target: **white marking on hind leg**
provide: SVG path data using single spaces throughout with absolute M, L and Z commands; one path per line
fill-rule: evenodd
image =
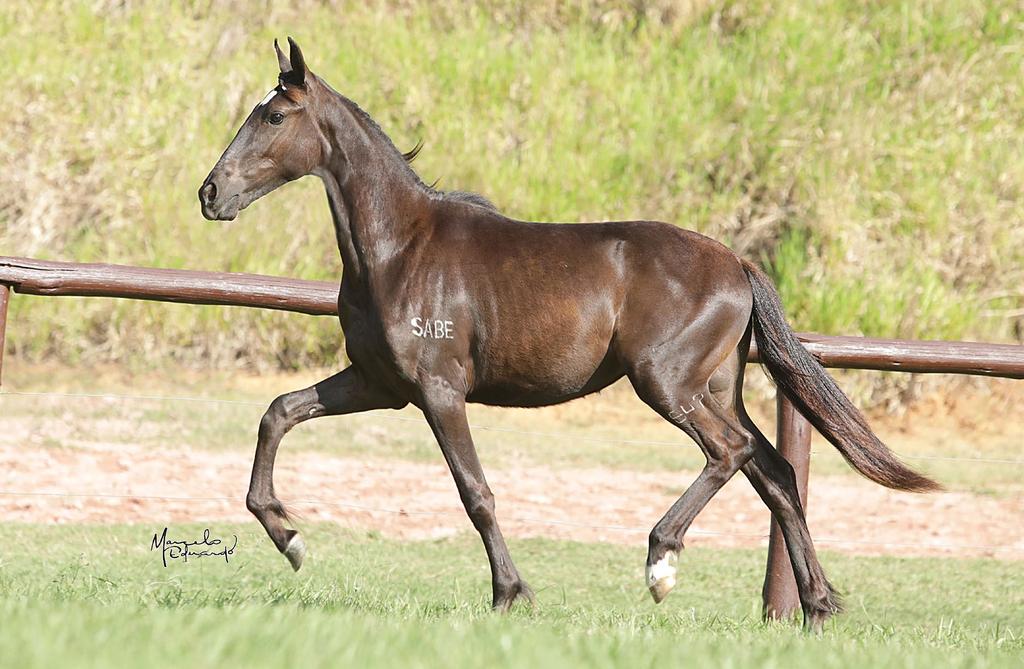
M 298 571 L 302 565 L 306 551 L 306 545 L 301 534 L 297 533 L 292 538 L 284 550 L 283 553 L 295 571 Z
M 660 603 L 676 585 L 676 571 L 675 563 L 678 557 L 676 551 L 668 551 L 661 559 L 653 565 L 648 564 L 646 568 L 646 576 L 647 584 L 655 603 Z

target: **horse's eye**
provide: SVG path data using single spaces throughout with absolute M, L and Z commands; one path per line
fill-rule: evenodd
M 268 119 L 270 123 L 274 125 L 278 125 L 282 123 L 285 117 L 283 113 L 278 111 L 270 114 Z

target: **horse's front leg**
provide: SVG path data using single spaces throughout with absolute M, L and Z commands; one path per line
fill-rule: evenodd
M 425 416 L 433 431 L 452 474 L 468 516 L 481 536 L 489 560 L 492 578 L 493 608 L 498 611 L 507 611 L 518 597 L 534 604 L 534 594 L 521 578 L 512 560 L 496 519 L 494 498 L 487 483 L 473 443 L 466 415 L 465 398 L 445 381 L 425 383 L 422 406 Z
M 279 396 L 271 404 L 261 420 L 251 479 L 247 497 L 247 507 L 263 525 L 275 545 L 288 559 L 295 571 L 300 568 L 306 551 L 304 540 L 296 530 L 286 527 L 287 512 L 274 493 L 273 472 L 277 450 L 282 437 L 294 426 L 309 419 L 321 416 L 348 414 L 380 408 L 400 408 L 406 404 L 386 391 L 368 382 L 357 367 L 351 366 L 339 373 L 308 388 Z

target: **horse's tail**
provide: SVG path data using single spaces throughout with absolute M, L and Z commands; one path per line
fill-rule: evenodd
M 779 389 L 821 433 L 834 445 L 853 468 L 872 481 L 893 489 L 920 492 L 939 490 L 940 484 L 906 467 L 872 432 L 864 417 L 817 361 L 804 347 L 786 321 L 778 294 L 769 277 L 753 264 L 743 259 L 743 265 L 751 285 L 753 294 L 752 324 L 760 359 Z

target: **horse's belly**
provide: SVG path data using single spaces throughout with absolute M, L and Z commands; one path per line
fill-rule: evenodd
M 511 381 L 489 383 L 473 389 L 467 396 L 467 401 L 481 404 L 511 407 L 537 407 L 555 405 L 599 391 L 621 378 L 625 374 L 621 368 L 598 369 L 585 383 L 558 385 L 547 383 L 534 384 Z
M 571 328 L 561 327 L 527 329 L 516 333 L 497 333 L 473 353 L 475 376 L 468 399 L 475 402 L 516 406 L 539 406 L 556 403 L 599 390 L 621 377 L 623 372 L 610 347 L 612 332 L 610 323 L 598 325 L 591 323 L 584 327 Z

